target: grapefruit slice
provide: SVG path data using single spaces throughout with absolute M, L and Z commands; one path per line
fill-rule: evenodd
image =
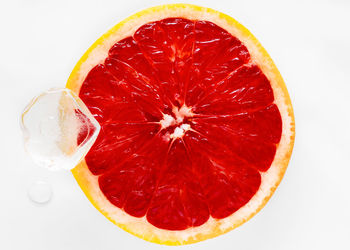
M 251 33 L 231 17 L 210 9 L 186 4 L 176 4 L 154 7 L 140 12 L 119 23 L 94 43 L 77 64 L 66 85 L 78 94 L 101 125 L 101 131 L 95 143 L 83 161 L 72 171 L 78 183 L 94 206 L 111 221 L 123 229 L 148 241 L 170 245 L 187 244 L 218 236 L 240 225 L 249 219 L 265 205 L 282 179 L 290 158 L 294 141 L 294 120 L 291 102 L 281 75 L 267 53 Z

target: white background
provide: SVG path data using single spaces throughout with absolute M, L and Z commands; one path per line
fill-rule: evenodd
M 180 248 L 185 249 L 257 249 L 262 250 L 283 249 L 350 249 L 350 80 L 350 1 L 343 0 L 327 1 L 261 1 L 207 0 L 209 1 L 190 1 L 196 4 L 214 8 L 230 15 L 247 27 L 260 41 L 272 57 L 285 80 L 294 106 L 296 121 L 296 141 L 292 158 L 284 179 L 273 197 L 263 210 L 247 223 L 235 230 L 214 239 Z M 84 52 L 97 38 L 122 19 L 144 8 L 173 1 L 100 0 L 96 1 L 30 0 L 0 0 L 0 109 L 1 113 L 0 134 L 0 250 L 70 250 L 165 249 L 166 247 L 140 240 L 116 227 L 101 215 L 88 201 L 69 172 L 51 173 L 35 166 L 24 152 L 19 127 L 19 115 L 32 96 L 51 87 L 63 87 L 73 67 Z M 34 205 L 27 197 L 27 188 L 32 182 L 43 179 L 52 184 L 54 194 L 51 202 L 43 206 Z

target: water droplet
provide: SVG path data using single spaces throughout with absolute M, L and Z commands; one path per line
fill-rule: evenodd
M 51 199 L 52 195 L 52 188 L 50 184 L 44 181 L 35 181 L 28 189 L 28 196 L 32 202 L 39 204 L 44 204 L 48 203 Z

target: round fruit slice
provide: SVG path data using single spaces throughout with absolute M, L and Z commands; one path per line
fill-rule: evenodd
M 291 155 L 294 139 L 294 120 L 292 106 L 284 83 L 276 67 L 266 52 L 249 31 L 230 17 L 210 9 L 184 4 L 176 4 L 151 8 L 135 14 L 117 25 L 99 39 L 85 54 L 75 67 L 66 85 L 78 94 L 101 125 L 101 131 L 95 143 L 83 161 L 73 171 L 75 178 L 94 206 L 113 222 L 125 230 L 146 240 L 163 244 L 188 244 L 220 235 L 244 223 L 263 207 L 281 181 Z

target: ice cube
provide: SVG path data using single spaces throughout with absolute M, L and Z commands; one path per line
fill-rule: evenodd
M 96 139 L 100 130 L 99 124 L 79 97 L 69 89 L 51 89 L 34 98 L 26 107 L 21 116 L 21 126 L 23 133 L 24 143 L 26 150 L 36 163 L 51 170 L 68 169 L 72 169 L 84 158 Z

